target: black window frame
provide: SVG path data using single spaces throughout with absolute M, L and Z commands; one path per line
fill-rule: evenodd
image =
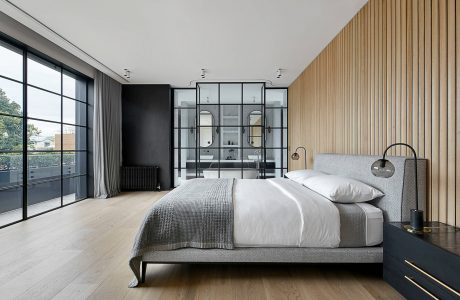
M 22 183 L 5 187 L 0 190 L 6 190 L 20 187 L 22 190 L 22 219 L 6 224 L 0 225 L 0 229 L 52 211 L 79 202 L 88 198 L 90 190 L 90 163 L 88 158 L 90 157 L 89 124 L 90 99 L 92 99 L 90 92 L 93 86 L 94 80 L 86 75 L 43 53 L 1 32 L 0 33 L 0 41 L 20 51 L 20 55 L 22 55 L 22 81 L 17 80 L 0 74 L 0 78 L 21 84 L 22 86 L 22 116 L 11 115 L 0 112 L 0 116 L 14 117 L 22 119 L 22 151 L 18 151 L 0 150 L 0 154 L 5 153 L 22 153 Z M 60 150 L 42 150 L 28 149 L 28 141 L 27 130 L 28 120 L 39 121 L 56 124 L 60 124 Z M 33 117 L 29 117 L 27 108 L 28 102 L 28 96 L 27 92 L 29 87 L 33 88 L 56 95 L 60 97 L 60 122 Z M 31 186 L 53 181 L 60 181 L 60 205 L 33 215 L 28 216 L 28 191 Z M 48 178 L 33 183 L 29 183 L 29 172 L 28 163 L 29 153 L 60 153 L 60 174 L 59 178 L 47 179 Z M 60 78 L 60 93 L 28 83 L 28 66 L 27 61 L 31 56 L 35 57 L 45 62 L 53 65 L 59 68 Z M 64 204 L 64 181 L 79 177 L 85 177 L 86 183 L 86 197 Z M 63 117 L 64 99 L 68 99 L 85 105 L 84 109 L 85 113 L 85 119 L 84 124 L 77 124 L 65 123 Z M 76 149 L 68 150 L 64 149 L 64 126 L 73 126 L 76 128 L 83 128 L 85 133 L 85 149 Z M 64 94 L 63 84 L 63 78 L 64 74 L 74 76 L 85 83 L 84 100 L 71 97 Z M 85 153 L 85 172 L 71 175 L 64 175 L 64 155 L 69 153 L 76 156 L 79 153 Z

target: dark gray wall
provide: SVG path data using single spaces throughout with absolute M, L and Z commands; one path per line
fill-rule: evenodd
M 160 167 L 160 172 L 159 177 L 162 190 L 171 188 L 171 167 L 172 159 L 171 155 L 172 127 L 171 129 L 172 121 L 171 90 L 169 85 L 123 85 L 122 90 L 122 139 L 123 165 L 152 166 L 156 165 Z

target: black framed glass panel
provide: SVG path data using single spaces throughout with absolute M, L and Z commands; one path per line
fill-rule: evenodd
M 0 41 L 0 228 L 7 225 L 56 208 L 68 203 L 86 198 L 87 194 L 87 109 L 88 83 L 89 79 L 72 71 L 58 62 L 52 61 L 37 52 L 31 53 L 26 46 L 2 37 Z M 69 200 L 63 201 L 64 197 Z

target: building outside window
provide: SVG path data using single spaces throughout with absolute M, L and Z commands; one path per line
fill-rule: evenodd
M 87 197 L 87 138 L 88 84 L 90 79 L 58 63 L 42 58 L 39 54 L 29 52 L 25 46 L 13 44 L 5 40 L 0 40 L 0 227 L 40 214 Z

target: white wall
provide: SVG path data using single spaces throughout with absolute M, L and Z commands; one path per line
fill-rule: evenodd
M 0 31 L 8 36 L 13 38 L 62 63 L 94 79 L 95 68 L 86 63 L 40 35 L 0 11 Z

